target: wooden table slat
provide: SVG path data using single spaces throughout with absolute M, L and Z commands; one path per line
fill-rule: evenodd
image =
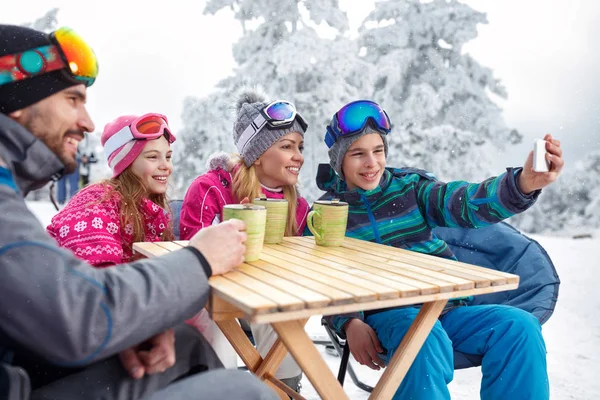
M 133 244 L 133 250 L 147 257 L 154 257 L 164 255 L 170 253 L 170 250 L 164 248 L 152 242 L 138 242 Z
M 290 256 L 296 257 L 294 262 L 300 264 L 305 267 L 321 272 L 358 286 L 371 290 L 376 293 L 379 299 L 396 298 L 400 296 L 399 291 L 376 281 L 378 277 L 369 275 L 363 271 L 346 267 L 342 265 L 339 265 L 299 251 L 287 248 L 284 252 L 276 248 L 280 246 L 263 249 L 263 253 L 275 256 L 281 259 L 283 263 L 289 263 Z M 326 265 L 331 268 L 323 268 L 322 265 Z
M 518 283 L 519 277 L 516 275 L 504 272 L 469 264 L 455 260 L 450 260 L 409 250 L 396 248 L 391 246 L 386 246 L 383 249 L 379 248 L 376 250 L 378 254 L 387 254 L 392 256 L 396 256 L 400 255 L 405 261 L 409 259 L 415 261 L 414 265 L 441 266 L 446 269 L 452 269 L 470 273 L 487 278 L 498 284 L 503 284 L 501 280 L 495 280 L 498 278 L 504 278 L 507 283 Z M 369 251 L 374 249 L 368 246 L 369 242 L 364 241 L 357 239 L 346 237 L 346 245 L 354 248 L 358 247 L 362 250 Z
M 354 302 L 354 297 L 351 293 L 345 292 L 335 287 L 325 284 L 320 280 L 314 279 L 300 274 L 296 271 L 288 270 L 261 260 L 250 263 L 254 266 L 265 271 L 303 286 L 330 298 L 331 300 L 331 304 L 345 304 Z M 312 271 L 308 271 L 309 276 L 313 276 Z M 326 281 L 328 276 L 321 275 Z
M 332 260 L 351 266 L 362 268 L 366 266 L 377 269 L 377 271 L 368 268 L 371 272 L 375 272 L 380 275 L 386 274 L 380 271 L 386 271 L 393 274 L 391 279 L 399 279 L 408 282 L 419 282 L 426 287 L 436 286 L 439 292 L 445 292 L 456 290 L 468 289 L 474 287 L 474 283 L 459 277 L 452 276 L 407 264 L 400 264 L 388 265 L 382 262 L 377 262 L 366 260 L 361 257 L 363 253 L 351 248 L 329 248 L 321 246 L 317 246 L 314 242 L 302 241 L 291 241 L 292 243 L 285 245 L 292 246 L 297 245 L 321 252 L 317 254 Z M 430 292 L 426 290 L 420 294 L 429 294 Z M 387 273 L 387 277 L 391 276 Z
M 337 278 L 342 275 L 336 271 L 319 271 L 317 267 L 306 266 L 282 259 L 263 252 L 261 259 L 267 262 L 274 267 L 290 271 L 316 281 L 325 286 L 334 290 L 338 289 L 350 294 L 352 298 L 351 303 L 356 302 L 373 301 L 377 299 L 377 294 L 372 290 L 367 289 L 361 286 L 355 285 L 345 280 Z M 356 277 L 348 275 L 348 280 L 352 280 Z M 274 250 L 272 254 L 278 254 Z M 349 303 L 344 301 L 341 304 Z
M 292 293 L 298 298 L 305 302 L 305 306 L 309 308 L 322 307 L 326 306 L 331 303 L 331 298 L 300 285 L 292 281 L 282 278 L 281 277 L 267 272 L 249 263 L 251 265 L 244 264 L 237 268 L 237 270 L 258 280 L 275 285 L 288 293 Z
M 434 287 L 439 288 L 433 293 L 442 292 L 447 292 L 453 290 L 468 289 L 475 285 L 471 282 L 459 277 L 451 276 L 437 272 L 415 267 L 398 265 L 390 266 L 385 263 L 372 261 L 362 258 L 360 252 L 352 249 L 343 248 L 325 247 L 319 246 L 313 243 L 308 243 L 304 242 L 299 244 L 293 243 L 287 243 L 282 245 L 290 247 L 302 246 L 305 247 L 307 253 L 325 260 L 349 267 L 361 269 L 377 276 L 384 276 L 388 279 L 405 281 L 408 279 L 426 284 L 430 287 Z M 432 282 L 439 284 L 435 286 Z M 425 292 L 421 294 L 429 294 Z
M 357 250 L 351 246 L 345 247 L 327 247 L 319 246 L 306 240 L 303 240 L 296 243 L 284 243 L 283 245 L 289 246 L 300 245 L 310 248 L 312 254 L 341 263 L 348 264 L 360 259 L 360 264 L 372 266 L 378 268 L 386 264 L 402 268 L 407 268 L 411 265 L 409 260 L 400 264 L 388 257 L 371 256 L 370 259 L 365 257 L 367 251 Z M 490 279 L 470 273 L 448 269 L 435 265 L 434 266 L 426 265 L 427 261 L 423 261 L 417 266 L 413 266 L 415 270 L 422 274 L 430 274 L 434 271 L 434 275 L 442 277 L 453 282 L 458 286 L 454 289 L 467 289 L 472 286 L 471 280 L 476 287 L 487 287 L 493 283 Z M 500 284 L 505 284 L 506 280 L 501 278 L 497 278 L 502 281 Z M 378 261 L 373 260 L 377 257 Z
M 174 242 L 156 242 L 157 245 L 171 251 L 175 251 L 180 250 L 185 246 L 181 246 L 181 245 Z
M 272 313 L 278 311 L 278 305 L 274 302 L 228 279 L 224 276 L 212 276 L 209 281 L 212 289 L 217 292 L 219 296 L 244 312 L 245 314 L 250 315 L 265 313 Z
M 417 285 L 426 285 L 422 282 L 410 281 L 416 285 L 405 283 L 407 280 L 394 274 L 388 274 L 384 271 L 358 263 L 352 262 L 345 262 L 345 260 L 324 257 L 320 258 L 323 255 L 312 249 L 308 251 L 304 250 L 302 254 L 305 256 L 312 257 L 311 261 L 337 269 L 373 282 L 382 285 L 392 288 L 398 291 L 400 297 L 409 297 L 421 294 L 421 290 Z M 426 293 L 439 293 L 439 287 L 429 284 L 423 288 Z M 288 251 L 297 251 L 293 244 L 287 243 L 283 243 L 280 245 L 288 248 Z
M 277 288 L 270 284 L 240 272 L 239 269 L 228 272 L 225 277 L 241 286 L 252 291 L 277 304 L 279 309 L 283 311 L 288 311 L 301 309 L 305 308 L 305 303 L 297 297 Z

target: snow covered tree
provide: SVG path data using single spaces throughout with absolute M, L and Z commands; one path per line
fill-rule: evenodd
M 600 227 L 600 198 L 597 194 L 600 190 L 600 151 L 596 150 L 589 153 L 582 159 L 577 162 L 572 170 L 562 174 L 556 182 L 543 190 L 537 203 L 529 210 L 524 213 L 511 218 L 510 222 L 523 231 L 534 233 L 543 233 L 549 235 L 572 235 L 592 232 Z
M 483 67 L 467 54 L 462 54 L 463 44 L 477 36 L 477 24 L 486 22 L 486 16 L 457 1 L 437 0 L 423 4 L 418 0 L 392 0 L 378 2 L 361 27 L 358 39 L 349 39 L 345 14 L 338 9 L 337 0 L 301 0 L 282 3 L 274 0 L 209 0 L 204 13 L 213 14 L 229 6 L 242 26 L 244 35 L 232 48 L 237 65 L 234 76 L 220 82 L 218 91 L 205 99 L 190 99 L 186 102 L 185 129 L 181 136 L 185 146 L 185 160 L 202 159 L 195 165 L 203 165 L 205 156 L 221 142 L 211 135 L 226 135 L 229 139 L 234 115 L 223 112 L 222 105 L 233 102 L 231 91 L 242 82 L 261 85 L 272 97 L 292 100 L 310 124 L 305 140 L 305 165 L 301 174 L 303 193 L 311 200 L 320 194 L 313 183 L 317 164 L 328 160 L 323 142 L 324 130 L 332 115 L 340 106 L 352 100 L 368 97 L 378 102 L 389 112 L 394 128 L 390 141 L 389 165 L 398 166 L 408 165 L 428 169 L 444 180 L 457 179 L 478 180 L 502 171 L 490 171 L 489 160 L 507 147 L 520 141 L 521 135 L 505 126 L 499 107 L 490 99 L 490 92 L 503 98 L 507 94 L 489 69 Z M 334 32 L 331 39 L 320 37 L 319 23 Z M 186 173 L 192 175 L 204 172 L 187 167 Z M 207 139 L 203 139 L 199 127 L 204 127 Z M 183 180 L 178 179 L 178 187 L 184 188 Z
M 195 169 L 206 161 L 206 155 L 216 150 L 233 149 L 231 134 L 234 116 L 231 107 L 234 101 L 232 94 L 236 87 L 244 83 L 261 86 L 273 99 L 284 99 L 292 101 L 310 125 L 305 137 L 305 164 L 301 173 L 302 194 L 312 200 L 320 194 L 314 182 L 317 164 L 327 160 L 326 147 L 323 142 L 325 127 L 333 114 L 342 104 L 351 100 L 367 96 L 371 89 L 370 79 L 373 69 L 370 64 L 357 58 L 358 50 L 356 43 L 342 34 L 348 29 L 346 15 L 339 10 L 337 0 L 303 0 L 284 2 L 273 0 L 209 0 L 204 13 L 213 14 L 226 7 L 231 7 L 243 28 L 244 35 L 232 48 L 237 67 L 232 76 L 219 83 L 217 92 L 203 99 L 188 99 L 185 104 L 184 119 L 185 130 L 179 135 L 185 144 L 183 157 L 190 166 L 184 170 L 180 167 L 176 168 L 188 175 L 196 175 L 205 171 Z M 327 25 L 334 33 L 332 39 L 320 37 L 314 27 Z M 184 192 L 188 177 L 177 177 L 177 187 Z
M 21 24 L 23 26 L 35 29 L 41 31 L 46 32 L 50 32 L 56 29 L 58 24 L 57 13 L 58 15 L 59 8 L 53 8 L 47 12 L 41 17 L 32 22 Z
M 233 152 L 235 148 L 232 137 L 233 114 L 230 108 L 230 95 L 221 90 L 201 100 L 190 96 L 185 99 L 182 117 L 184 124 L 183 129 L 178 132 L 178 139 L 173 145 L 176 150 L 174 162 L 175 166 L 173 177 L 174 193 L 172 197 L 183 198 L 187 189 L 195 178 L 206 171 L 206 162 L 212 153 L 219 151 Z
M 425 3 L 418 0 L 389 0 L 376 3 L 375 8 L 362 24 L 359 37 L 362 59 L 374 65 L 376 72 L 371 97 L 385 108 L 390 116 L 394 129 L 390 137 L 390 155 L 388 164 L 396 166 L 407 165 L 428 169 L 444 180 L 459 179 L 478 180 L 500 171 L 489 171 L 490 159 L 507 146 L 520 142 L 521 136 L 517 131 L 507 128 L 503 120 L 500 108 L 491 101 L 489 93 L 506 98 L 506 91 L 494 77 L 491 70 L 482 66 L 468 54 L 463 54 L 463 45 L 477 36 L 477 24 L 487 23 L 486 16 L 455 0 L 436 0 Z

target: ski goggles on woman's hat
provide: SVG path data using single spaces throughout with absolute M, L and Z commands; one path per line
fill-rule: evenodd
M 169 143 L 173 143 L 176 139 L 169 129 L 167 117 L 161 114 L 155 113 L 148 113 L 137 118 L 128 125 L 125 126 L 111 136 L 104 144 L 104 151 L 108 158 L 114 151 L 131 141 L 142 140 L 153 140 L 165 135 Z
M 291 127 L 296 119 L 303 130 L 307 131 L 308 125 L 301 115 L 297 111 L 293 104 L 284 100 L 276 100 L 265 106 L 248 127 L 244 131 L 237 142 L 237 147 L 240 153 L 243 154 L 246 146 L 261 130 L 264 126 L 268 129 L 283 129 Z
M 96 56 L 90 46 L 77 34 L 71 28 L 63 27 L 49 34 L 49 39 L 52 44 L 39 47 L 21 52 L 0 57 L 0 85 L 25 79 L 57 70 L 64 70 L 66 78 L 76 83 L 80 83 L 89 87 L 93 84 L 98 74 L 98 64 Z
M 377 103 L 367 100 L 359 100 L 350 103 L 341 108 L 334 116 L 331 122 L 327 127 L 325 138 L 325 142 L 330 149 L 339 137 L 355 135 L 363 131 L 369 122 L 373 124 L 375 128 L 385 134 L 388 134 L 391 130 L 391 123 L 387 114 Z

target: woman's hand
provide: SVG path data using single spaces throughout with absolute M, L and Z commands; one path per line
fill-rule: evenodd
M 556 181 L 564 165 L 564 161 L 562 157 L 562 151 L 559 140 L 553 139 L 551 135 L 547 134 L 544 138 L 546 142 L 546 160 L 550 163 L 549 172 L 535 172 L 533 169 L 533 151 L 530 152 L 528 156 L 522 171 L 519 176 L 518 181 L 518 186 L 523 194 L 529 194 L 534 191 L 545 187 Z

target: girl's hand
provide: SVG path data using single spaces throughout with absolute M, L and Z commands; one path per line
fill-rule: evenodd
M 533 169 L 533 151 L 530 152 L 528 156 L 522 171 L 519 176 L 518 183 L 519 188 L 523 194 L 528 194 L 536 190 L 541 189 L 556 181 L 564 165 L 564 161 L 562 157 L 562 150 L 560 146 L 560 141 L 552 138 L 551 134 L 546 134 L 544 138 L 546 142 L 546 159 L 550 164 L 549 172 L 535 172 Z

